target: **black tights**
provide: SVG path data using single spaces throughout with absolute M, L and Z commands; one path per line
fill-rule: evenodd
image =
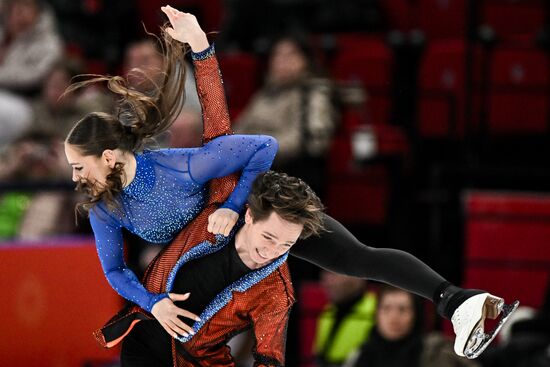
M 375 248 L 364 245 L 341 224 L 330 216 L 325 215 L 325 226 L 328 232 L 324 232 L 319 236 L 312 236 L 297 243 L 291 248 L 291 254 L 332 272 L 384 282 L 406 290 L 433 301 L 437 302 L 439 293 L 449 284 L 446 280 L 424 263 L 409 253 L 400 250 L 385 248 Z

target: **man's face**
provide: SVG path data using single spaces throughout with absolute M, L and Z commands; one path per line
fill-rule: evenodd
M 273 212 L 265 219 L 260 221 L 254 221 L 248 208 L 245 215 L 245 223 L 242 240 L 243 260 L 247 259 L 259 267 L 263 266 L 271 262 L 285 253 L 295 244 L 303 230 L 303 224 L 290 222 L 280 217 L 277 213 Z

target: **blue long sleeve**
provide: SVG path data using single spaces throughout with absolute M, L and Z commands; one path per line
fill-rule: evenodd
M 107 279 L 112 288 L 121 296 L 150 312 L 154 304 L 160 300 L 168 296 L 167 294 L 154 294 L 147 291 L 143 286 L 133 271 L 128 268 L 124 260 L 123 239 L 120 224 L 106 216 L 106 213 L 100 213 L 96 210 L 90 212 L 90 222 L 96 238 L 96 247 L 102 268 Z
M 258 174 L 266 171 L 270 168 L 278 148 L 277 142 L 273 137 L 262 135 L 227 135 L 229 136 L 218 137 L 200 149 L 197 153 L 190 156 L 189 167 L 190 174 L 193 180 L 202 185 L 214 178 L 226 176 L 234 172 L 242 170 L 241 176 L 234 190 L 222 207 L 231 209 L 237 212 L 242 210 L 246 202 L 253 182 Z

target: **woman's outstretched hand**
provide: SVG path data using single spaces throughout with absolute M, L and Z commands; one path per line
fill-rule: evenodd
M 166 15 L 171 23 L 171 27 L 167 27 L 165 30 L 171 37 L 183 43 L 188 43 L 193 52 L 199 52 L 204 50 L 209 47 L 209 44 L 206 35 L 199 25 L 195 16 L 189 13 L 182 12 L 168 5 L 160 8 Z
M 238 213 L 230 209 L 225 208 L 218 209 L 208 217 L 208 226 L 207 228 L 208 232 L 215 234 L 221 234 L 225 236 L 228 236 L 235 225 L 239 217 Z
M 193 329 L 182 321 L 179 317 L 180 316 L 191 319 L 196 321 L 200 320 L 198 316 L 190 312 L 180 308 L 173 303 L 176 301 L 184 301 L 188 299 L 191 294 L 187 293 L 182 295 L 180 294 L 169 293 L 169 298 L 164 298 L 153 305 L 151 312 L 161 325 L 170 335 L 172 337 L 193 335 L 194 333 Z

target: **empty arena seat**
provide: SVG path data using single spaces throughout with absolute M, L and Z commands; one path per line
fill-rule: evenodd
M 469 287 L 482 288 L 504 297 L 509 301 L 518 299 L 525 305 L 535 307 L 541 306 L 545 289 L 550 273 L 550 249 L 547 245 L 550 241 L 550 194 L 484 192 L 474 191 L 465 195 L 466 233 L 464 286 Z
M 364 88 L 368 96 L 367 123 L 387 123 L 390 118 L 391 101 L 390 91 L 393 68 L 393 55 L 390 49 L 380 37 L 349 34 L 337 36 L 337 53 L 331 64 L 332 75 L 337 82 L 346 86 L 355 86 Z
M 233 52 L 229 53 L 219 53 L 218 56 L 221 71 L 223 75 L 224 84 L 230 112 L 232 118 L 236 117 L 238 113 L 246 106 L 258 87 L 259 81 L 258 75 L 259 71 L 259 64 L 255 55 L 242 52 Z
M 481 2 L 479 14 L 479 23 L 491 27 L 494 31 L 498 39 L 505 41 L 529 41 L 532 43 L 537 33 L 543 26 L 545 19 L 544 0 L 526 0 L 516 1 L 494 0 L 486 0 Z
M 444 40 L 434 41 L 429 44 L 421 62 L 419 76 L 419 97 L 417 119 L 417 129 L 420 137 L 427 138 L 461 137 L 465 133 L 466 79 L 466 67 L 467 45 L 463 39 Z M 478 83 L 480 79 L 480 70 L 481 52 L 480 48 L 473 48 L 473 55 L 474 59 L 473 66 L 473 83 Z M 477 94 L 473 94 L 474 99 L 478 99 Z M 474 119 L 469 124 L 476 124 Z M 477 113 L 473 111 L 473 119 Z
M 301 367 L 314 366 L 313 345 L 315 336 L 317 320 L 320 314 L 323 310 L 328 301 L 326 293 L 322 287 L 318 282 L 304 282 L 300 287 L 298 296 L 299 318 L 300 347 L 299 345 Z
M 467 29 L 467 1 L 461 0 L 419 0 L 417 6 L 418 22 L 418 26 L 426 35 L 429 40 L 444 38 L 449 38 L 464 37 Z M 476 2 L 469 2 L 474 4 Z
M 540 50 L 529 48 L 498 48 L 493 53 L 491 61 L 491 68 L 488 92 L 488 132 L 497 134 L 524 133 L 536 134 L 548 131 L 548 124 L 550 120 L 550 60 L 548 55 Z
M 411 0 L 386 0 L 379 3 L 385 14 L 388 24 L 388 28 L 392 30 L 397 30 L 405 32 L 410 30 L 415 27 L 417 23 L 416 16 L 416 7 L 413 5 Z
M 339 81 L 350 82 L 359 82 L 369 89 L 372 88 L 389 89 L 390 85 L 393 60 L 393 56 L 391 51 L 382 38 L 374 36 L 370 36 L 350 34 L 337 36 L 337 54 L 331 66 L 333 76 Z
M 342 174 L 336 177 L 332 177 L 327 185 L 327 212 L 334 217 L 343 222 L 349 224 L 364 224 L 381 225 L 385 223 L 387 215 L 389 195 L 389 181 L 387 169 L 381 165 L 371 166 L 362 173 L 355 173 Z

